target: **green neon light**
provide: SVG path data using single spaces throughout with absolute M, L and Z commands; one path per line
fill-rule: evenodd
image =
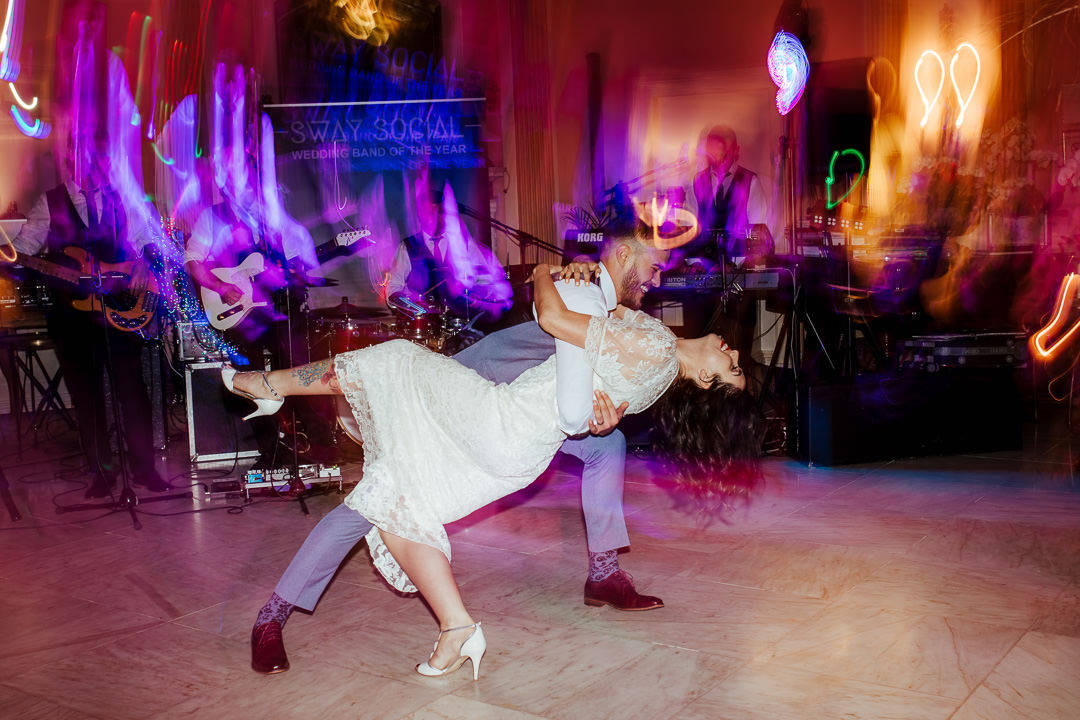
M 144 75 L 144 64 L 147 37 L 151 21 L 151 17 L 147 15 L 144 19 L 141 33 L 139 50 L 138 63 L 136 71 L 136 83 L 135 102 L 136 108 L 140 105 Z M 139 124 L 133 122 L 133 126 Z
M 171 158 L 167 158 L 162 155 L 155 143 L 151 142 L 150 144 L 155 154 L 161 162 L 167 166 L 171 166 L 175 163 L 175 159 Z
M 834 151 L 829 164 L 828 176 L 825 180 L 826 186 L 826 209 L 830 210 L 834 208 L 839 204 L 852 192 L 862 179 L 865 173 L 866 167 L 866 163 L 862 154 L 857 150 L 853 148 L 848 148 L 841 151 Z M 837 159 L 844 155 L 854 155 L 858 160 L 860 164 L 860 168 L 859 175 L 848 190 L 835 201 L 831 200 L 832 187 L 835 181 L 834 168 Z

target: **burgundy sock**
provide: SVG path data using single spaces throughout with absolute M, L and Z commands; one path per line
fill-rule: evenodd
M 617 551 L 613 549 L 605 552 L 589 552 L 589 567 L 588 580 L 595 582 L 603 581 L 611 575 L 619 570 Z
M 255 623 L 256 628 L 268 622 L 278 621 L 283 627 L 295 606 L 289 603 L 274 592 L 267 602 L 260 610 Z

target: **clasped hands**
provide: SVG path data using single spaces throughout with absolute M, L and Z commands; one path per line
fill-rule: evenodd
M 606 392 L 600 390 L 594 391 L 593 406 L 594 417 L 588 421 L 589 433 L 598 436 L 606 436 L 615 429 L 628 406 L 628 402 L 623 402 L 617 408 Z M 556 275 L 565 282 L 573 280 L 578 286 L 582 281 L 589 282 L 592 277 L 600 275 L 601 269 L 599 263 L 584 261 L 574 261 L 561 268 L 541 263 L 534 268 L 533 277 L 534 281 L 542 272 L 552 276 Z

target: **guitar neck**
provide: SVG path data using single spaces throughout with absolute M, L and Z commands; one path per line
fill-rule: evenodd
M 355 244 L 364 239 L 371 237 L 371 232 L 366 228 L 358 230 L 346 231 L 338 234 L 334 239 L 323 243 L 315 248 L 315 254 L 318 261 L 321 264 L 333 257 L 339 252 L 350 252 Z
M 79 285 L 83 276 L 81 271 L 70 268 L 30 255 L 19 254 L 15 262 L 41 274 L 62 280 L 73 285 Z

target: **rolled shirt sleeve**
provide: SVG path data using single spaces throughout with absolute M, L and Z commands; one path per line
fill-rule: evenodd
M 556 363 L 557 379 L 556 396 L 560 429 L 569 435 L 577 435 L 588 431 L 588 421 L 593 415 L 594 372 L 586 361 L 585 349 L 556 338 Z M 590 283 L 576 285 L 572 282 L 556 281 L 556 287 L 569 310 L 593 316 L 606 317 L 608 313 L 603 293 L 598 285 Z
M 12 242 L 17 252 L 27 255 L 34 255 L 41 251 L 46 242 L 51 222 L 50 213 L 46 196 L 42 194 L 30 211 L 26 221 Z

